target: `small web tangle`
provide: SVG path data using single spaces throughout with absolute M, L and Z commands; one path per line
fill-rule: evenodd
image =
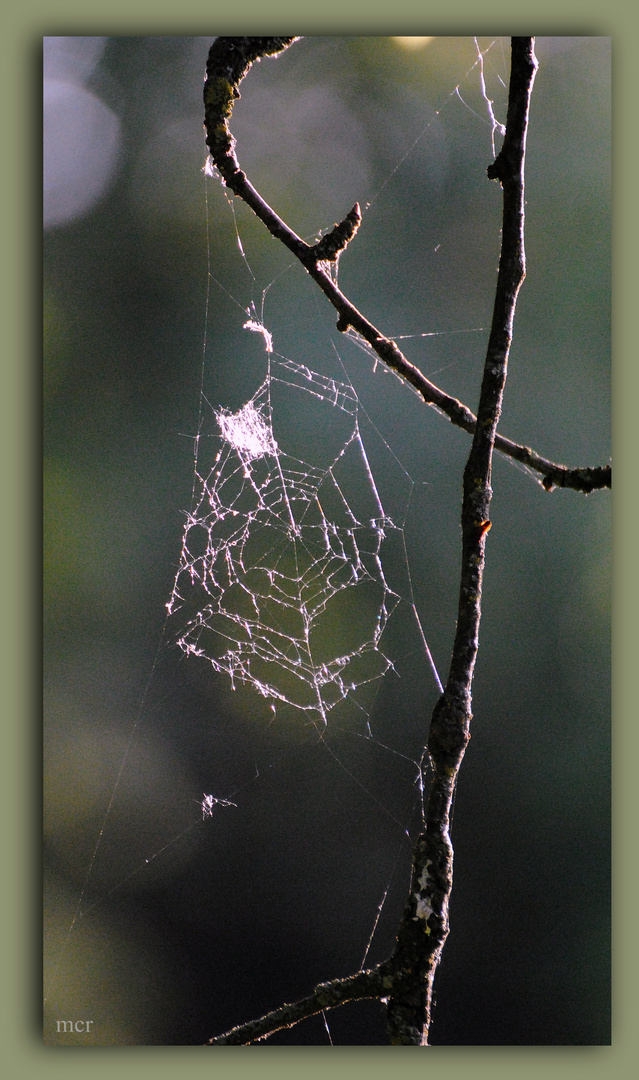
M 212 817 L 215 806 L 230 807 L 237 807 L 236 803 L 230 800 L 217 798 L 211 794 L 204 794 L 200 804 L 202 811 L 202 816 L 203 820 Z
M 394 665 L 383 649 L 382 636 L 402 596 L 388 583 L 382 563 L 382 550 L 389 537 L 403 538 L 402 530 L 384 511 L 360 433 L 357 395 L 351 383 L 337 381 L 272 352 L 271 336 L 253 319 L 244 328 L 264 333 L 268 374 L 252 398 L 237 411 L 212 410 L 212 431 L 198 436 L 194 504 L 186 519 L 181 554 L 174 586 L 167 607 L 170 616 L 182 622 L 175 640 L 186 655 L 201 657 L 236 684 L 247 684 L 269 701 L 273 710 L 284 704 L 304 713 L 321 731 L 332 709 L 363 686 L 382 678 Z

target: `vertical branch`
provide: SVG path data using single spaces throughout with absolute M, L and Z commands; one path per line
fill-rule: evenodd
M 490 528 L 491 464 L 497 426 L 500 417 L 517 296 L 525 275 L 524 230 L 524 163 L 529 104 L 537 65 L 532 38 L 513 38 L 506 134 L 502 150 L 488 170 L 488 178 L 500 180 L 503 190 L 502 244 L 491 331 L 488 345 L 472 447 L 464 473 L 462 515 L 462 562 L 456 634 L 447 685 L 433 712 L 427 746 L 432 775 L 425 830 L 416 843 L 409 900 L 400 927 L 394 957 L 393 987 L 387 1005 L 390 1041 L 394 1044 L 427 1045 L 432 1005 L 433 981 L 449 929 L 448 910 L 452 886 L 453 850 L 449 835 L 451 809 L 459 770 L 470 736 L 473 673 L 477 654 L 486 537 Z

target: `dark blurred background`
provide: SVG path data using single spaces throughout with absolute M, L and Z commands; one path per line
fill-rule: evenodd
M 44 51 L 45 683 L 45 1040 L 96 1044 L 192 1044 L 309 992 L 317 982 L 358 970 L 385 895 L 367 964 L 388 956 L 408 885 L 410 841 L 419 825 L 415 767 L 437 692 L 417 644 L 409 605 L 399 613 L 397 669 L 361 699 L 373 739 L 364 739 L 356 706 L 336 710 L 322 739 L 301 714 L 271 711 L 267 701 L 177 650 L 166 609 L 179 559 L 184 513 L 190 505 L 201 384 L 211 405 L 236 410 L 254 394 L 267 370 L 262 338 L 241 329 L 251 302 L 261 310 L 278 352 L 333 378 L 351 379 L 370 420 L 362 425 L 381 496 L 404 524 L 412 589 L 428 642 L 445 681 L 456 616 L 461 476 L 469 440 L 338 333 L 328 303 L 241 204 L 232 211 L 217 179 L 205 180 L 201 93 L 209 38 L 46 38 Z M 525 471 L 497 458 L 471 743 L 461 773 L 454 817 L 455 875 L 449 936 L 437 981 L 432 1043 L 463 1045 L 597 1044 L 609 1042 L 609 493 L 546 492 Z M 406 356 L 442 387 L 476 408 L 499 254 L 501 189 L 486 179 L 492 136 L 472 39 L 307 38 L 248 74 L 233 119 L 240 162 L 263 195 L 301 236 L 316 237 L 360 201 L 364 224 L 340 266 L 340 286 L 383 332 L 400 336 Z M 610 457 L 610 39 L 540 38 L 527 156 L 527 278 L 519 299 L 501 432 L 566 465 L 604 465 Z M 328 1014 L 335 1045 L 386 1043 L 382 1005 L 363 1003 Z M 498 120 L 505 121 L 510 42 L 499 38 L 485 56 L 486 85 Z M 272 1042 L 326 1045 L 325 1024 L 317 1017 Z M 56 1036 L 55 1019 L 93 1018 L 92 1036 Z M 200 821 L 203 792 L 236 802 Z M 399 563 L 388 572 L 410 594 Z

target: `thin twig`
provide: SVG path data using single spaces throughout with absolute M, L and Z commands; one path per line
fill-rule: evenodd
M 208 1045 L 248 1045 L 283 1029 L 292 1027 L 301 1021 L 319 1013 L 356 1000 L 385 998 L 390 986 L 387 972 L 388 964 L 383 964 L 373 969 L 359 972 L 354 976 L 336 979 L 317 986 L 311 995 L 292 1004 L 285 1004 L 260 1018 L 238 1026 L 210 1040 Z
M 361 335 L 381 360 L 417 390 L 426 403 L 437 408 L 455 425 L 470 433 L 475 433 L 476 417 L 468 407 L 430 381 L 407 359 L 394 341 L 384 335 L 351 303 L 334 282 L 326 264 L 339 256 L 356 231 L 360 219 L 359 206 L 355 206 L 342 221 L 315 245 L 309 245 L 292 230 L 262 198 L 241 169 L 235 151 L 235 140 L 229 127 L 234 102 L 240 97 L 239 84 L 256 60 L 281 53 L 299 38 L 272 38 L 218 37 L 213 44 L 208 57 L 204 90 L 206 141 L 213 161 L 227 187 L 244 200 L 273 235 L 295 255 L 338 312 L 337 328 L 342 332 L 351 328 Z M 570 488 L 585 493 L 611 485 L 611 466 L 571 469 L 544 458 L 529 448 L 497 435 L 495 446 L 501 452 L 521 462 L 542 476 L 543 486 L 549 491 L 556 487 Z

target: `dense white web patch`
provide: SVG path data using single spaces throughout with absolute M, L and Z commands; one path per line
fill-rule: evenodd
M 393 665 L 382 646 L 384 630 L 401 597 L 386 579 L 381 553 L 388 534 L 401 532 L 382 505 L 360 433 L 357 395 L 352 385 L 329 378 L 291 360 L 268 353 L 268 375 L 252 398 L 236 413 L 221 409 L 215 413 L 217 432 L 199 440 L 194 506 L 186 518 L 180 562 L 167 611 L 184 621 L 176 642 L 187 655 L 202 657 L 237 683 L 249 684 L 275 708 L 280 703 L 292 706 L 325 726 L 330 710 L 364 684 L 380 679 Z M 296 426 L 303 406 L 305 429 Z
M 222 410 L 216 415 L 222 437 L 235 449 L 242 460 L 250 461 L 266 454 L 277 455 L 278 449 L 267 423 L 252 401 L 235 413 L 229 413 Z

